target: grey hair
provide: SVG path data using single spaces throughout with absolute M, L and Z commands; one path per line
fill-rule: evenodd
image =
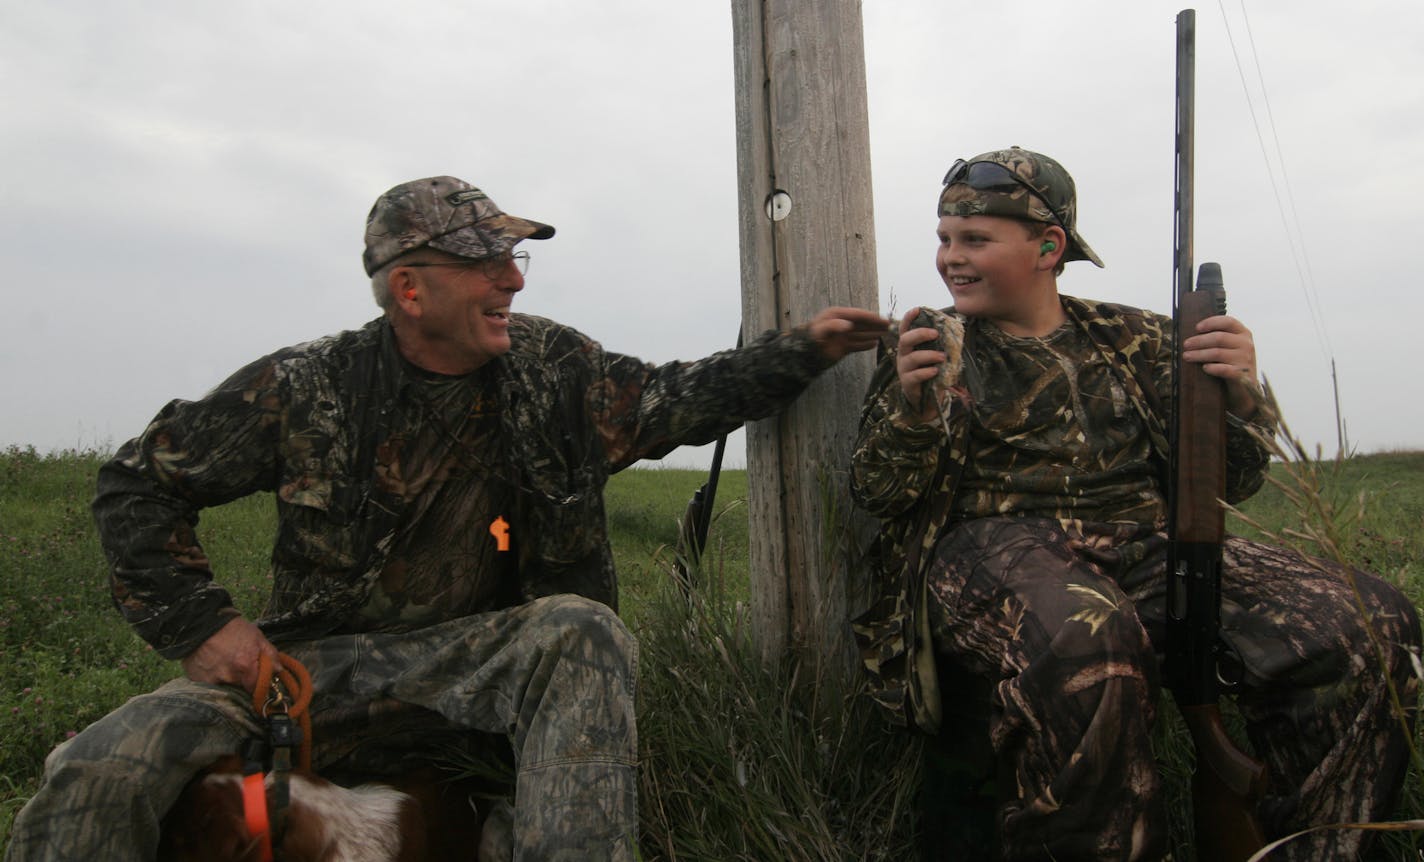
M 393 296 L 389 282 L 390 274 L 397 264 L 395 260 L 384 265 L 371 275 L 371 286 L 373 297 L 377 305 L 384 311 L 388 311 L 393 302 Z

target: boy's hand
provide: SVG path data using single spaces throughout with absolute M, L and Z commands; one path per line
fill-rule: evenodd
M 926 398 L 926 386 L 938 377 L 945 377 L 944 384 L 951 385 L 957 381 L 962 343 L 962 329 L 956 320 L 937 312 L 933 313 L 917 307 L 908 311 L 899 323 L 899 339 L 896 367 L 903 395 L 920 420 L 927 422 L 940 415 L 937 392 Z M 943 325 L 944 333 L 937 324 Z
M 1227 411 L 1242 419 L 1250 419 L 1258 407 L 1257 365 L 1253 338 L 1249 329 L 1233 317 L 1221 315 L 1207 318 L 1198 324 L 1196 333 L 1182 341 L 1183 360 L 1201 363 L 1206 373 L 1226 380 Z

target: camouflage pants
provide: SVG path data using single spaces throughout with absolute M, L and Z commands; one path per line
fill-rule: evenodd
M 999 812 L 999 838 L 1005 859 L 1108 860 L 1157 859 L 1165 852 L 1165 814 L 1150 736 L 1159 697 L 1158 645 L 1164 644 L 1165 537 L 1142 527 L 990 517 L 957 525 L 939 541 L 929 583 L 929 620 L 937 654 L 992 681 L 989 739 L 1008 783 Z M 1391 712 L 1385 677 L 1394 680 L 1404 704 L 1417 704 L 1418 691 L 1409 656 L 1421 641 L 1417 612 L 1396 589 L 1360 571 L 1354 576 L 1388 654 L 1388 669 L 1380 670 L 1343 569 L 1287 551 L 1232 537 L 1223 550 L 1222 634 L 1243 658 L 1247 675 L 1237 699 L 1253 747 L 1270 769 L 1270 789 L 1258 813 L 1270 838 L 1310 825 L 1389 818 L 1407 766 L 1406 737 Z M 1296 840 L 1271 858 L 1311 860 L 1356 858 L 1362 833 L 1348 830 Z
M 636 822 L 635 641 L 614 613 L 603 604 L 564 594 L 509 609 L 454 620 L 411 633 L 334 636 L 281 646 L 310 669 L 317 696 L 312 712 L 350 710 L 354 705 L 390 697 L 435 713 L 452 727 L 507 735 L 516 761 L 513 859 L 523 860 L 632 860 Z M 194 773 L 260 732 L 246 692 L 179 679 L 133 699 L 50 754 L 42 787 L 17 818 L 5 862 L 153 860 L 157 848 L 160 820 Z M 325 747 L 317 729 L 315 761 L 350 753 L 349 740 L 331 739 Z

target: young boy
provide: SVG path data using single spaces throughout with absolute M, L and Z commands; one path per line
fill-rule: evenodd
M 929 315 L 935 326 L 914 326 L 915 309 L 901 320 L 898 347 L 884 358 L 866 402 L 852 469 L 852 491 L 858 503 L 881 521 L 878 602 L 855 623 L 876 697 L 903 721 L 935 734 L 941 716 L 935 662 L 960 668 L 992 682 L 989 741 L 1001 770 L 998 836 L 1004 859 L 1157 859 L 1166 851 L 1162 784 L 1149 742 L 1159 700 L 1159 653 L 1164 640 L 1166 430 L 1171 420 L 1172 321 L 1153 312 L 1059 295 L 1055 279 L 1067 260 L 1102 262 L 1076 231 L 1075 184 L 1061 165 L 1046 156 L 1014 147 L 955 162 L 939 195 L 937 268 L 955 304 Z M 1384 671 L 1373 653 L 1343 569 L 1284 550 L 1230 536 L 1223 550 L 1221 631 L 1246 666 L 1238 701 L 1255 752 L 1269 767 L 1270 787 L 1258 814 L 1269 836 L 1311 825 L 1388 818 L 1407 765 L 1405 736 L 1390 709 L 1387 676 L 1406 705 L 1418 702 L 1409 654 L 1420 643 L 1417 612 L 1397 590 L 1363 571 L 1353 573 L 1388 655 Z M 1261 487 L 1269 455 L 1250 427 L 1269 436 L 1276 422 L 1256 382 L 1256 359 L 1250 331 L 1233 317 L 1210 317 L 1183 341 L 1184 357 L 1227 383 L 1227 498 L 1236 503 Z M 1354 859 L 1362 833 L 1347 830 L 1298 839 L 1277 855 L 1297 859 Z

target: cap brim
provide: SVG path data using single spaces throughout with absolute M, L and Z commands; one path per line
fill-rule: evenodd
M 471 225 L 431 239 L 428 245 L 439 250 L 464 257 L 481 258 L 502 254 L 524 239 L 546 239 L 555 235 L 555 228 L 547 224 L 502 213 Z
M 1083 260 L 1089 261 L 1101 268 L 1105 268 L 1104 264 L 1095 252 L 1082 239 L 1075 229 L 1070 234 L 1070 240 L 1069 247 L 1063 258 L 1064 261 Z
M 523 238 L 541 240 L 551 238 L 555 233 L 555 228 L 550 225 L 518 217 L 505 215 L 504 217 L 527 226 L 531 229 L 531 232 Z

